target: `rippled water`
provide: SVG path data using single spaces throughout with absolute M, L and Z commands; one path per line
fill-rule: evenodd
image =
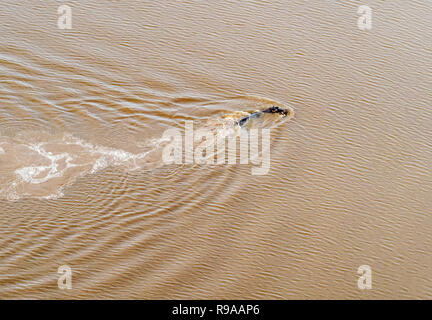
M 278 298 L 430 298 L 432 293 L 431 217 L 432 117 L 432 3 L 428 1 L 368 1 L 373 11 L 373 29 L 360 31 L 357 26 L 359 1 L 126 1 L 3 1 L 0 5 L 0 246 L 0 298 Z M 295 109 L 295 118 L 285 122 L 276 117 L 258 124 L 271 129 L 271 167 L 267 175 L 251 175 L 251 164 L 200 165 L 196 164 L 164 164 L 161 158 L 164 131 L 173 127 L 183 131 L 185 121 L 192 120 L 197 128 L 235 127 L 232 119 L 274 105 Z M 57 28 L 58 6 L 67 3 L 72 9 L 73 29 L 61 30 Z M 357 268 L 365 264 L 373 268 L 373 289 L 359 291 Z M 58 289 L 58 266 L 69 265 L 73 273 L 71 290 Z

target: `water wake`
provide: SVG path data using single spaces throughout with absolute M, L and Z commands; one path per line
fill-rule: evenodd
M 162 149 L 169 142 L 161 138 L 148 139 L 145 143 L 139 143 L 140 147 L 145 145 L 145 151 L 134 153 L 121 149 L 97 145 L 67 133 L 59 135 L 38 135 L 38 139 L 23 140 L 0 135 L 0 199 L 5 199 L 13 201 L 26 197 L 37 198 L 54 199 L 63 196 L 64 188 L 74 182 L 78 177 L 88 174 L 93 174 L 109 167 L 119 167 L 129 171 L 144 168 L 154 168 L 162 165 Z M 264 127 L 270 128 L 284 121 L 277 115 L 270 115 L 248 122 L 247 126 L 241 128 L 237 125 L 237 121 L 250 113 L 244 112 L 234 112 L 220 117 L 213 118 L 200 125 L 200 129 L 209 129 L 215 132 L 222 133 L 228 138 L 238 136 L 240 130 L 247 130 L 251 128 Z

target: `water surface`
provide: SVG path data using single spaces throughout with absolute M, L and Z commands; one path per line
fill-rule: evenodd
M 359 1 L 90 1 L 3 1 L 0 5 L 0 293 L 0 298 L 217 298 L 289 299 L 294 298 L 424 298 L 432 297 L 431 213 L 432 69 L 432 2 L 425 0 L 368 1 L 374 13 L 372 30 L 358 30 L 357 23 Z M 251 176 L 250 165 L 161 165 L 159 154 L 149 155 L 167 128 L 183 128 L 185 119 L 203 127 L 236 112 L 249 112 L 275 104 L 293 107 L 296 118 L 273 127 L 271 133 L 271 167 L 268 175 Z M 357 289 L 357 267 L 367 264 L 373 269 L 373 290 Z M 66 3 L 72 7 L 73 30 L 58 30 L 58 5 Z M 73 269 L 73 290 L 59 290 L 57 268 L 66 264 Z

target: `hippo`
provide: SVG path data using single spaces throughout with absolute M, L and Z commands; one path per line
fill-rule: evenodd
M 291 113 L 289 109 L 284 109 L 277 106 L 273 106 L 263 110 L 254 112 L 236 122 L 241 127 L 245 125 L 249 120 L 254 118 L 258 118 L 264 113 L 276 113 L 281 115 L 284 117 Z

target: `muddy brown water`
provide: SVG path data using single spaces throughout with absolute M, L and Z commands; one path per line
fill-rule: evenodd
M 0 298 L 72 299 L 91 298 L 225 298 L 280 299 L 303 298 L 432 298 L 432 148 L 432 2 L 428 1 L 199 1 L 20 1 L 2 0 L 0 10 Z M 161 165 L 159 152 L 146 157 L 167 128 L 182 128 L 186 119 L 207 126 L 231 114 L 254 111 L 272 105 L 286 105 L 295 110 L 295 119 L 277 124 L 271 130 L 271 166 L 267 175 L 251 175 L 251 165 Z M 364 3 L 373 9 L 372 30 L 359 30 L 357 8 Z M 57 8 L 64 3 L 72 8 L 72 30 L 59 30 Z M 372 290 L 359 290 L 357 269 L 361 264 L 372 267 Z M 59 290 L 57 267 L 67 264 L 72 270 L 72 290 Z

